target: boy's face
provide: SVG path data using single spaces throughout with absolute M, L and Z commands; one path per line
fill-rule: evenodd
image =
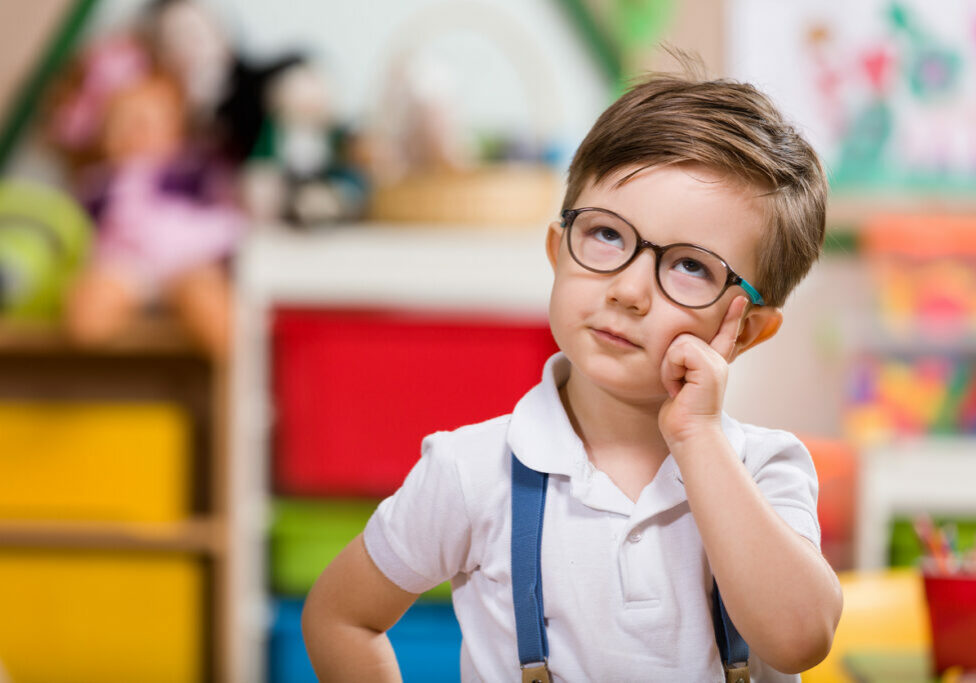
M 710 344 L 718 331 L 733 299 L 746 294 L 738 286 L 729 287 L 713 305 L 698 310 L 679 306 L 662 294 L 655 278 L 656 256 L 647 248 L 622 271 L 605 275 L 585 270 L 572 259 L 558 221 L 549 227 L 547 250 L 555 275 L 549 306 L 550 324 L 557 344 L 572 362 L 574 375 L 625 400 L 639 402 L 661 402 L 668 397 L 659 376 L 665 352 L 678 335 L 688 332 Z M 756 282 L 758 248 L 764 232 L 764 206 L 757 190 L 742 183 L 729 182 L 725 175 L 701 165 L 679 164 L 643 170 L 618 188 L 613 184 L 635 169 L 628 168 L 618 171 L 599 184 L 587 183 L 572 208 L 596 207 L 613 211 L 635 226 L 642 238 L 661 246 L 679 242 L 695 244 L 718 254 L 735 272 L 750 282 Z M 754 306 L 743 315 L 740 340 L 730 357 L 774 334 L 782 317 L 777 309 Z

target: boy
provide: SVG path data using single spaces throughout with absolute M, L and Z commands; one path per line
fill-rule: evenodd
M 778 332 L 784 300 L 818 256 L 824 233 L 826 180 L 815 154 L 759 92 L 744 84 L 660 76 L 633 88 L 603 113 L 581 145 L 571 165 L 561 221 L 550 224 L 545 246 L 555 274 L 548 314 L 559 352 L 545 364 L 542 383 L 528 392 L 509 415 L 424 439 L 422 457 L 398 492 L 381 504 L 363 532 L 328 566 L 308 596 L 302 625 L 312 662 L 323 680 L 398 680 L 395 657 L 384 634 L 421 593 L 448 578 L 463 636 L 461 670 L 464 681 L 519 680 L 510 562 L 512 453 L 525 467 L 549 474 L 542 535 L 541 571 L 551 676 L 566 681 L 719 681 L 724 679 L 711 618 L 714 576 L 729 616 L 750 647 L 753 681 L 791 680 L 827 655 L 842 606 L 837 578 L 819 552 L 815 472 L 808 452 L 792 434 L 737 423 L 721 411 L 729 362 Z

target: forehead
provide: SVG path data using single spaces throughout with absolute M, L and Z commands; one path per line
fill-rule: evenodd
M 768 201 L 761 188 L 723 172 L 698 164 L 681 163 L 647 168 L 627 167 L 614 172 L 598 182 L 588 181 L 575 202 L 576 207 L 600 207 L 616 212 L 633 224 L 644 238 L 658 244 L 689 242 L 703 246 L 719 254 L 735 268 L 753 274 L 758 260 L 758 249 L 766 226 Z

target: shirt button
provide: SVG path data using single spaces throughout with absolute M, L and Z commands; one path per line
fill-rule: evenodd
M 628 539 L 631 543 L 638 543 L 642 539 L 643 535 L 641 531 L 635 530 L 629 534 Z

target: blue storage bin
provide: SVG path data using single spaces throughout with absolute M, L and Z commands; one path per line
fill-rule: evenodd
M 410 683 L 427 681 L 441 683 L 456 683 L 460 681 L 460 658 L 461 632 L 450 603 L 416 602 L 388 633 L 391 642 L 395 651 L 404 681 Z
M 457 683 L 460 679 L 459 665 L 461 633 L 450 604 L 418 602 L 409 609 L 388 634 L 397 656 L 403 678 L 406 683 L 432 682 Z M 295 599 L 280 599 L 275 601 L 274 620 L 269 645 L 269 680 L 273 683 L 318 683 L 310 663 L 301 634 L 301 613 L 303 601 Z

